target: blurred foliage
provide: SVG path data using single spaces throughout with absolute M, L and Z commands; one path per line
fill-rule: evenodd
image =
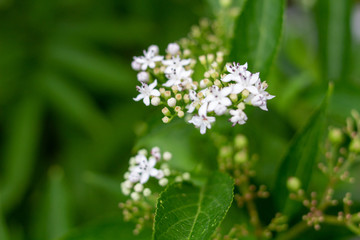
M 162 48 L 186 35 L 192 25 L 197 24 L 201 17 L 215 17 L 211 9 L 217 6 L 215 1 L 167 0 L 124 0 L 120 1 L 68 0 L 0 0 L 0 156 L 0 240 L 43 239 L 57 239 L 73 228 L 111 216 L 109 222 L 101 222 L 110 229 L 117 229 L 119 234 L 128 234 L 131 230 L 131 224 L 122 222 L 117 203 L 124 199 L 118 187 L 132 151 L 136 148 L 158 144 L 162 149 L 174 151 L 174 167 L 190 171 L 214 169 L 216 162 L 209 141 L 184 123 L 175 122 L 166 126 L 161 123 L 161 114 L 132 101 L 135 95 L 136 75 L 130 68 L 131 57 L 138 54 L 150 44 L 157 44 Z M 273 182 L 277 169 L 293 135 L 306 123 L 325 95 L 329 80 L 334 82 L 334 93 L 329 104 L 328 122 L 338 126 L 349 114 L 351 109 L 360 109 L 360 37 L 354 33 L 360 26 L 354 15 L 360 15 L 359 1 L 345 0 L 295 0 L 287 2 L 284 12 L 284 24 L 278 52 L 266 53 L 266 44 L 273 46 L 275 40 L 261 43 L 261 51 L 267 59 L 255 66 L 270 68 L 266 79 L 269 84 L 269 91 L 277 97 L 269 103 L 269 112 L 250 112 L 248 125 L 234 128 L 224 127 L 220 123 L 214 128 L 220 128 L 231 137 L 242 131 L 249 137 L 251 153 L 257 153 L 259 157 L 256 182 Z M 233 42 L 249 46 L 245 50 L 241 49 L 232 57 L 251 56 L 253 43 L 243 36 L 252 33 L 249 25 L 249 29 L 238 28 Z M 245 12 L 252 0 L 238 2 Z M 325 235 L 310 235 L 305 239 L 327 239 Z M 355 188 L 354 201 L 360 202 L 359 190 Z M 97 230 L 89 227 L 85 230 L 90 235 Z M 262 208 L 272 208 L 271 203 L 265 203 Z M 253 12 L 260 6 L 252 6 Z M 272 65 L 270 59 L 275 58 Z

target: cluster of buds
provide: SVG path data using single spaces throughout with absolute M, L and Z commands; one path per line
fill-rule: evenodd
M 143 187 L 149 180 L 152 177 L 158 180 L 158 184 L 163 187 L 167 185 L 169 181 L 168 179 L 172 174 L 172 173 L 167 162 L 172 159 L 172 154 L 169 152 L 164 152 L 162 155 L 159 147 L 155 147 L 151 149 L 150 154 L 147 153 L 149 152 L 145 149 L 140 149 L 135 157 L 130 158 L 129 163 L 129 167 L 128 171 L 124 175 L 125 181 L 121 183 L 121 189 L 124 195 L 130 195 L 133 200 L 136 201 L 140 200 L 143 197 L 149 197 L 152 193 L 149 187 Z M 155 168 L 158 164 L 159 168 Z
M 273 232 L 283 232 L 287 230 L 288 226 L 288 218 L 280 213 L 276 213 L 275 217 L 271 220 L 270 224 L 264 229 L 264 236 L 267 238 L 272 238 L 273 234 Z
M 213 240 L 236 240 L 249 237 L 250 233 L 249 234 L 248 226 L 244 225 L 236 224 L 228 231 L 229 232 L 223 233 L 221 228 L 219 226 L 214 233 L 211 238 Z
M 142 100 L 145 105 L 162 106 L 163 122 L 168 123 L 175 117 L 183 118 L 187 112 L 186 120 L 200 130 L 201 134 L 205 134 L 215 121 L 217 116 L 226 115 L 230 115 L 229 120 L 233 126 L 245 124 L 248 118 L 244 111 L 247 104 L 251 105 L 267 111 L 267 100 L 271 99 L 275 96 L 270 95 L 266 90 L 268 86 L 266 82 L 261 82 L 259 73 L 251 73 L 248 69 L 247 63 L 241 65 L 235 62 L 232 64 L 224 62 L 225 53 L 217 47 L 220 43 L 215 36 L 213 45 L 207 54 L 197 55 L 188 48 L 191 44 L 183 40 L 183 47 L 176 43 L 170 43 L 167 48 L 165 56 L 159 55 L 159 48 L 155 45 L 150 46 L 143 56 L 135 57 L 132 66 L 134 70 L 139 71 L 137 77 L 142 86 L 136 86 L 140 94 L 133 100 L 138 101 Z M 197 31 L 193 30 L 194 37 L 199 37 Z M 199 63 L 195 60 L 199 58 Z M 193 78 L 194 74 L 197 78 Z
M 130 158 L 128 171 L 124 175 L 124 181 L 120 184 L 123 194 L 131 197 L 124 203 L 119 203 L 119 207 L 123 210 L 124 221 L 132 221 L 136 223 L 136 226 L 134 230 L 134 234 L 138 234 L 143 228 L 145 224 L 151 226 L 153 221 L 156 202 L 159 195 L 158 191 L 153 192 L 150 188 L 150 186 L 154 187 L 154 181 L 160 186 L 155 189 L 163 188 L 172 182 L 186 181 L 190 180 L 190 173 L 186 172 L 184 173 L 171 169 L 170 168 L 168 163 L 172 158 L 172 154 L 166 151 L 162 153 L 159 147 L 153 147 L 149 153 L 145 148 L 138 151 L 136 156 Z

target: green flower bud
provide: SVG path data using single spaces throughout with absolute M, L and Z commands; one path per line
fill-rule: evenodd
M 328 137 L 331 143 L 336 144 L 336 145 L 341 143 L 343 140 L 343 134 L 341 130 L 342 129 L 334 128 L 329 131 Z
M 291 191 L 295 192 L 299 190 L 301 186 L 301 181 L 296 177 L 289 177 L 287 181 L 287 188 Z
M 240 151 L 236 153 L 234 157 L 235 164 L 236 163 L 241 164 L 246 162 L 248 159 L 248 157 L 246 151 Z
M 359 154 L 360 152 L 360 137 L 357 137 L 353 139 L 350 144 L 349 149 L 352 152 Z
M 244 148 L 247 147 L 248 142 L 247 138 L 243 135 L 240 134 L 236 136 L 234 140 L 234 144 L 235 148 L 239 150 Z

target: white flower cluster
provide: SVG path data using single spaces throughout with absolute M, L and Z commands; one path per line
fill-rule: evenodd
M 168 161 L 172 158 L 172 154 L 169 152 L 164 152 L 163 155 L 158 147 L 154 147 L 151 151 L 149 157 L 147 150 L 143 149 L 139 151 L 135 157 L 130 158 L 128 172 L 124 174 L 125 181 L 121 183 L 121 188 L 124 195 L 130 195 L 132 199 L 136 201 L 140 199 L 141 194 L 146 197 L 151 196 L 151 191 L 149 188 L 145 188 L 144 185 L 148 182 L 151 177 L 153 177 L 158 180 L 159 185 L 163 186 L 167 185 L 168 181 L 167 177 L 171 175 L 171 172 L 168 165 L 164 162 Z M 160 169 L 156 168 L 156 165 L 160 165 Z
M 217 116 L 228 114 L 231 116 L 229 120 L 234 127 L 237 124 L 245 124 L 247 120 L 247 116 L 244 111 L 246 105 L 250 105 L 258 107 L 263 110 L 267 111 L 267 100 L 271 99 L 275 96 L 270 95 L 266 90 L 268 85 L 260 80 L 259 73 L 251 73 L 247 68 L 247 62 L 243 65 L 236 63 L 224 65 L 223 61 L 224 53 L 220 52 L 199 56 L 200 64 L 196 65 L 195 57 L 188 48 L 182 51 L 179 45 L 175 43 L 170 43 L 167 48 L 167 56 L 160 56 L 158 47 L 154 45 L 150 46 L 147 51 L 144 51 L 144 56 L 138 57 L 134 57 L 132 64 L 133 69 L 139 71 L 138 76 L 141 86 L 136 87 L 140 94 L 133 100 L 138 101 L 143 100 L 144 104 L 148 106 L 151 104 L 155 106 L 164 105 L 162 111 L 165 116 L 162 119 L 164 123 L 168 123 L 176 116 L 183 118 L 186 112 L 190 115 L 187 121 L 200 129 L 201 134 L 205 134 L 207 129 L 210 129 Z M 195 66 L 202 66 L 205 71 L 203 72 L 204 78 L 194 82 L 192 76 Z M 192 57 L 184 60 L 181 56 Z M 159 82 L 162 86 L 157 88 Z

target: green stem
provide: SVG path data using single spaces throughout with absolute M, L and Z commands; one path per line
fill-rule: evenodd
M 298 223 L 291 228 L 285 234 L 281 235 L 279 239 L 282 240 L 289 240 L 298 238 L 299 235 L 304 232 L 308 229 L 308 225 L 303 221 L 302 221 Z

